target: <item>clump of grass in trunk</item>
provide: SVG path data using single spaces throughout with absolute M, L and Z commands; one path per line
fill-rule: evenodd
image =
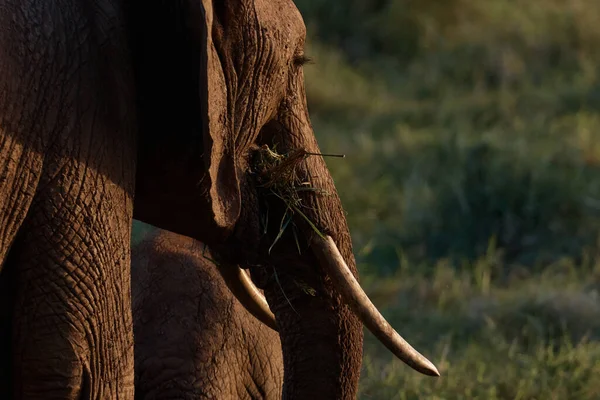
M 301 216 L 318 235 L 323 237 L 323 235 L 312 221 L 301 211 L 302 203 L 299 192 L 312 191 L 324 195 L 329 195 L 326 191 L 312 186 L 310 182 L 303 182 L 298 175 L 298 167 L 307 157 L 322 154 L 310 153 L 301 148 L 285 154 L 278 154 L 275 148 L 271 149 L 268 145 L 263 145 L 256 150 L 253 167 L 256 174 L 259 186 L 267 190 L 281 200 L 287 206 L 282 218 L 279 231 L 273 243 L 269 249 L 269 253 L 291 223 L 293 227 L 293 232 L 299 252 L 300 248 L 297 237 L 295 225 L 292 220 L 294 214 Z M 263 220 L 268 221 L 268 211 Z
M 313 187 L 311 183 L 303 181 L 299 178 L 298 169 L 301 163 L 310 156 L 328 156 L 345 157 L 341 155 L 330 155 L 311 153 L 302 148 L 293 150 L 285 154 L 278 154 L 275 148 L 271 149 L 267 144 L 256 148 L 252 167 L 257 179 L 258 186 L 264 189 L 281 200 L 286 207 L 280 223 L 278 232 L 268 251 L 269 254 L 286 230 L 291 226 L 293 235 L 299 254 L 302 254 L 297 234 L 297 228 L 292 218 L 296 214 L 303 218 L 319 237 L 325 237 L 316 226 L 301 209 L 303 205 L 299 193 L 309 191 L 315 192 L 322 195 L 329 195 L 327 191 Z M 299 285 L 305 292 L 314 296 L 316 291 L 303 283 Z M 267 208 L 262 218 L 265 231 L 268 224 L 269 213 Z

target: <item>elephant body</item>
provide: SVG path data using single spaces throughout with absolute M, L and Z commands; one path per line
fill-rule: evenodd
M 300 13 L 291 0 L 0 0 L 0 290 L 0 397 L 19 399 L 132 399 L 134 395 L 134 341 L 131 302 L 130 241 L 132 218 L 207 243 L 226 276 L 235 278 L 238 264 L 248 267 L 256 286 L 262 290 L 276 321 L 283 354 L 284 376 L 283 399 L 355 399 L 362 361 L 363 323 L 394 353 L 420 372 L 438 374 L 434 367 L 399 337 L 372 305 L 358 283 L 352 242 L 343 207 L 311 126 L 306 101 L 303 70 L 306 29 Z
M 166 231 L 161 231 L 132 248 L 132 296 L 135 342 L 136 399 L 177 399 L 268 400 L 280 399 L 283 382 L 283 363 L 279 335 L 250 314 L 230 292 L 204 245 L 192 239 Z

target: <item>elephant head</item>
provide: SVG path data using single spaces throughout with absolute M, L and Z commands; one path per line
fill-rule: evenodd
M 210 246 L 231 289 L 250 310 L 268 322 L 272 317 L 252 287 L 240 281 L 235 265 L 249 265 L 253 280 L 264 292 L 281 337 L 285 371 L 283 398 L 350 399 L 356 396 L 362 354 L 363 324 L 403 361 L 424 374 L 439 375 L 435 367 L 408 344 L 389 325 L 365 295 L 358 282 L 350 234 L 339 197 L 313 132 L 307 108 L 302 65 L 308 60 L 304 52 L 305 28 L 301 15 L 291 0 L 263 0 L 201 1 L 175 0 L 143 5 L 147 14 L 130 13 L 131 46 L 134 57 L 140 128 L 134 217 L 152 225 L 198 239 Z

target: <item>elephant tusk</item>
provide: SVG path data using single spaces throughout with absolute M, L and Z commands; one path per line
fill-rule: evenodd
M 416 350 L 394 330 L 377 309 L 368 297 L 350 270 L 339 251 L 333 239 L 329 236 L 321 237 L 317 236 L 311 244 L 318 259 L 332 280 L 334 285 L 338 289 L 343 300 L 359 318 L 366 327 L 396 356 L 405 363 L 417 371 L 430 376 L 440 376 L 436 367 L 426 358 Z
M 237 266 L 225 265 L 220 265 L 219 268 L 220 273 L 229 289 L 248 312 L 273 330 L 278 331 L 275 317 L 271 311 L 265 298 L 256 287 L 246 272 Z

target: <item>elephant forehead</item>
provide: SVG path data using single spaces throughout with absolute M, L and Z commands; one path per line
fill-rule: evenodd
M 275 40 L 283 47 L 279 47 L 293 53 L 296 51 L 298 45 L 302 45 L 306 34 L 306 28 L 302 16 L 293 1 L 289 0 L 259 0 L 254 2 L 256 15 L 260 28 L 266 36 Z
M 256 70 L 257 66 L 266 66 L 270 73 L 263 71 L 265 76 L 273 77 L 283 71 L 276 71 L 282 67 L 287 67 L 297 54 L 302 52 L 306 34 L 305 24 L 299 11 L 291 0 L 243 0 L 229 3 L 222 9 L 215 10 L 216 19 L 220 22 L 216 23 L 217 29 L 212 33 L 221 49 L 221 56 L 227 58 L 229 54 L 233 62 L 233 67 L 238 73 L 242 70 L 249 69 Z M 260 53 L 261 57 L 254 57 Z

